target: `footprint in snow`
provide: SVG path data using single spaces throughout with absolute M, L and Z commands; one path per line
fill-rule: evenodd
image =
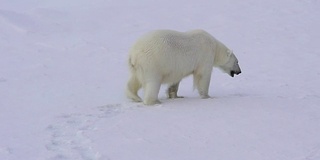
M 73 114 L 69 115 L 64 115 L 59 117 L 59 121 L 55 124 L 50 125 L 47 127 L 47 131 L 50 132 L 50 137 L 46 146 L 47 150 L 53 152 L 53 156 L 49 159 L 54 160 L 70 159 L 89 160 L 98 160 L 100 156 L 98 152 L 94 151 L 92 144 L 92 140 L 86 136 L 86 133 L 94 129 L 94 125 L 93 125 L 96 120 L 90 116 L 77 114 Z
M 53 153 L 53 155 L 49 160 L 65 160 L 69 159 L 90 160 L 96 160 L 100 159 L 101 155 L 92 147 L 92 140 L 86 135 L 91 132 L 97 131 L 96 124 L 99 120 L 116 116 L 128 110 L 142 106 L 135 104 L 129 103 L 127 104 L 113 104 L 97 107 L 96 107 L 88 113 L 88 112 L 81 114 L 67 114 L 57 117 L 59 119 L 53 124 L 49 125 L 46 129 L 49 133 L 50 137 L 46 146 L 47 150 Z

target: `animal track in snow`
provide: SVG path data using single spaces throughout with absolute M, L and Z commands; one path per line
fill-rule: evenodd
M 308 155 L 309 156 L 307 156 L 303 159 L 308 160 L 319 160 L 320 158 L 320 146 L 318 146 L 314 148 Z
M 55 160 L 66 159 L 76 159 L 91 160 L 95 160 L 99 159 L 99 153 L 94 151 L 91 145 L 92 141 L 86 136 L 86 131 L 94 130 L 91 126 L 94 120 L 88 116 L 73 114 L 75 115 L 65 115 L 60 118 L 59 123 L 47 126 L 47 130 L 51 133 L 51 138 L 49 143 L 46 146 L 48 150 L 53 152 L 56 154 L 51 159 Z
M 72 160 L 76 159 L 87 160 L 98 160 L 101 156 L 99 152 L 95 151 L 92 146 L 93 142 L 87 135 L 88 133 L 93 132 L 97 129 L 95 123 L 102 119 L 113 117 L 121 113 L 131 105 L 116 104 L 114 105 L 110 105 L 102 106 L 95 108 L 91 113 L 81 114 L 69 114 L 63 115 L 59 117 L 55 124 L 49 125 L 46 129 L 50 134 L 50 138 L 46 147 L 48 151 L 53 152 L 53 156 L 48 159 L 53 160 L 65 160 L 69 159 Z

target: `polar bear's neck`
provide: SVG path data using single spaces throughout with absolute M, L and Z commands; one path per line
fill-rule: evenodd
M 217 40 L 215 40 L 216 42 L 214 50 L 215 57 L 214 58 L 214 66 L 218 67 L 224 64 L 228 61 L 229 57 L 228 59 L 228 51 L 229 51 L 231 50 L 227 48 L 224 44 Z

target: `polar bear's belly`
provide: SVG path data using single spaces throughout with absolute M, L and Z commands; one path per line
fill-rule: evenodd
M 172 71 L 165 73 L 162 75 L 163 79 L 162 78 L 162 83 L 171 84 L 177 83 L 179 82 L 184 78 L 192 74 L 193 72 L 193 70 L 189 70 L 186 72 L 184 72 L 180 70 L 175 70 L 173 69 Z

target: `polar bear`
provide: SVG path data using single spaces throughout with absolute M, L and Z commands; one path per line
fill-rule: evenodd
M 126 96 L 136 102 L 141 102 L 142 100 L 138 95 L 138 90 L 142 87 L 144 91 L 144 96 L 143 103 L 146 105 L 151 105 L 159 103 L 158 96 L 161 84 L 168 84 L 169 86 L 167 92 L 168 98 L 180 98 L 177 94 L 180 81 L 185 77 L 192 74 L 193 76 L 194 86 L 198 91 L 201 98 L 209 98 L 208 92 L 212 68 L 216 67 L 227 73 L 232 77 L 241 73 L 241 70 L 238 64 L 238 60 L 231 50 L 227 48 L 224 44 L 219 41 L 204 30 L 194 30 L 185 32 L 181 32 L 170 30 L 157 30 L 146 34 L 139 39 L 137 41 L 132 47 L 129 52 L 129 65 L 131 76 L 127 84 Z

